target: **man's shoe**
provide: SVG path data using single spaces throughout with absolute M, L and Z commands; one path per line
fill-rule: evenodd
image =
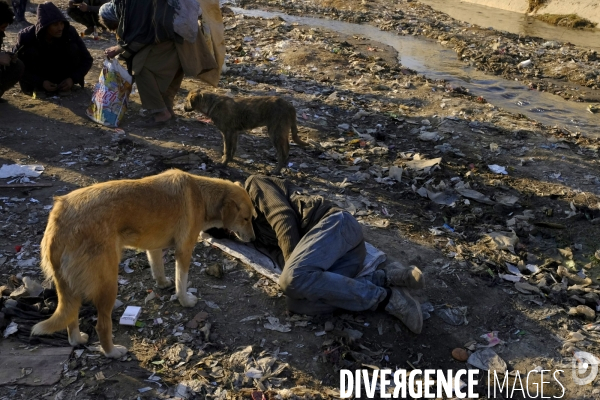
M 406 325 L 409 330 L 416 334 L 420 334 L 423 326 L 423 317 L 421 307 L 418 301 L 411 296 L 405 288 L 400 288 L 392 287 L 392 294 L 388 304 L 385 308 L 385 310 L 397 318 Z
M 87 36 L 91 35 L 94 31 L 94 26 L 90 27 L 88 27 L 83 31 L 85 32 L 83 32 L 85 36 Z
M 414 265 L 407 267 L 396 261 L 387 265 L 383 268 L 386 273 L 386 284 L 389 286 L 405 287 L 413 289 L 420 289 L 424 287 L 424 278 L 420 269 Z

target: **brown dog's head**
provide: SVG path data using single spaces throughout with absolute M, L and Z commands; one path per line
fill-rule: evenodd
M 232 185 L 227 197 L 224 201 L 221 213 L 224 228 L 232 232 L 243 242 L 249 242 L 254 240 L 255 236 L 252 224 L 252 218 L 257 216 L 256 211 L 247 192 L 239 184 Z
M 188 112 L 196 110 L 206 114 L 208 110 L 203 101 L 204 96 L 200 90 L 196 89 L 189 92 L 184 106 L 184 110 Z

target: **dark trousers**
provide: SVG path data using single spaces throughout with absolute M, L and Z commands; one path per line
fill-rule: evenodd
M 366 253 L 362 230 L 355 218 L 346 212 L 338 212 L 324 218 L 303 237 L 287 260 L 278 283 L 286 297 L 288 310 L 296 313 L 313 315 L 333 312 L 336 308 L 354 311 L 363 311 L 371 308 L 385 298 L 386 290 L 375 282 L 373 275 L 356 278 L 362 268 Z
M 20 22 L 25 20 L 25 14 L 27 2 L 27 0 L 12 0 L 13 12 L 14 10 L 15 18 L 15 22 Z
M 24 70 L 24 65 L 21 60 L 17 60 L 17 61 L 7 66 L 0 67 L 0 96 L 1 98 L 4 92 L 13 87 L 19 80 L 23 74 Z

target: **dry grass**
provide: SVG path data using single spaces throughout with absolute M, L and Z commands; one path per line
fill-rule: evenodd
M 594 28 L 597 24 L 590 21 L 575 14 L 562 15 L 560 14 L 543 14 L 541 15 L 536 15 L 535 18 L 543 21 L 553 25 L 562 26 L 572 28 Z

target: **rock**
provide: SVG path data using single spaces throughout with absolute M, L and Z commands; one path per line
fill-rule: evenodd
M 583 305 L 579 305 L 579 306 L 570 308 L 568 314 L 572 316 L 582 315 L 583 316 L 588 320 L 592 321 L 595 320 L 596 313 L 594 310 L 587 306 Z
M 327 321 L 325 322 L 324 331 L 329 332 L 333 330 L 334 329 L 334 325 L 331 321 Z
M 466 362 L 469 356 L 468 351 L 463 348 L 455 348 L 452 352 L 452 357 L 456 360 L 462 362 Z
M 222 278 L 224 273 L 222 265 L 218 263 L 213 263 L 208 266 L 206 270 L 206 274 L 218 278 Z

